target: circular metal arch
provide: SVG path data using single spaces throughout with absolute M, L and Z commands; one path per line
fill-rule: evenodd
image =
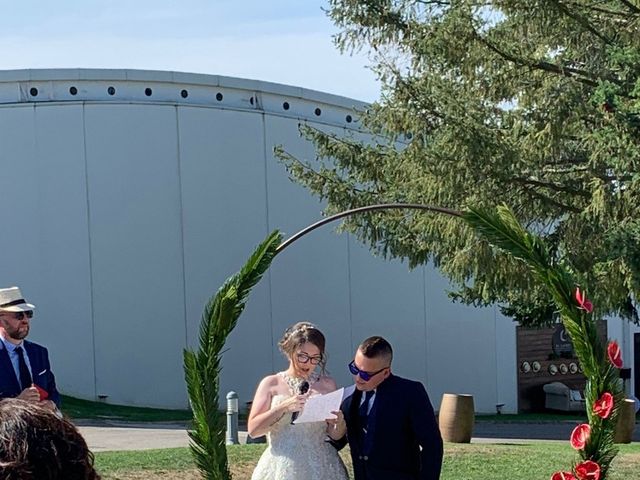
M 324 225 L 339 219 L 352 215 L 365 212 L 394 209 L 411 209 L 424 210 L 459 217 L 463 215 L 459 212 L 451 209 L 420 204 L 398 203 L 391 203 L 387 204 L 379 204 L 360 207 L 341 212 L 321 220 L 301 230 L 280 244 L 277 248 L 276 253 L 280 253 L 287 247 L 294 242 L 312 231 Z

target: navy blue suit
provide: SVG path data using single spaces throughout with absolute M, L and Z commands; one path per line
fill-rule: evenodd
M 49 395 L 48 399 L 53 401 L 59 407 L 60 405 L 60 395 L 56 388 L 55 378 L 51 370 L 48 356 L 48 352 L 46 348 L 35 343 L 24 340 L 23 346 L 28 356 L 31 368 L 33 383 L 47 391 Z M 0 398 L 14 397 L 18 396 L 21 392 L 20 384 L 14 370 L 7 350 L 3 342 L 0 341 Z
M 341 406 L 347 425 L 347 435 L 354 467 L 355 480 L 439 480 L 443 454 L 443 444 L 431 402 L 422 383 L 391 375 L 377 387 L 374 402 L 369 413 L 367 434 L 363 437 L 357 433 L 361 431 L 360 419 L 358 411 L 363 393 L 355 389 L 345 397 Z

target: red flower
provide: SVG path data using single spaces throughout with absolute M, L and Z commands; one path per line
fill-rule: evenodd
M 581 292 L 579 287 L 577 287 L 575 293 L 575 297 L 580 309 L 584 310 L 588 313 L 591 313 L 593 310 L 593 305 L 587 298 L 585 293 L 583 296 L 583 292 Z
M 610 362 L 617 368 L 622 368 L 623 362 L 621 356 L 621 350 L 619 346 L 616 341 L 610 341 L 607 348 L 608 357 Z
M 575 476 L 570 472 L 556 472 L 552 475 L 551 480 L 576 480 Z
M 586 443 L 590 436 L 591 431 L 589 424 L 579 424 L 573 431 L 571 435 L 570 442 L 572 447 L 577 450 L 580 450 L 584 448 Z
M 576 465 L 575 470 L 578 480 L 599 480 L 601 474 L 600 467 L 597 463 L 590 460 L 588 460 Z
M 612 394 L 608 392 L 604 392 L 601 396 L 593 405 L 593 412 L 601 418 L 606 419 L 608 418 L 613 408 L 614 404 L 614 400 Z

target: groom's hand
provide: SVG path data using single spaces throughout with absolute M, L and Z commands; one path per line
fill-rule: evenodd
M 343 412 L 340 410 L 330 412 L 337 417 L 324 420 L 327 424 L 327 433 L 332 440 L 337 440 L 345 436 L 347 429 L 345 420 Z

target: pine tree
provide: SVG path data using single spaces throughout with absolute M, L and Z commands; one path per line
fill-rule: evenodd
M 362 124 L 377 140 L 362 142 L 362 136 L 337 135 L 305 126 L 302 133 L 315 144 L 317 159 L 299 159 L 279 151 L 293 177 L 327 202 L 328 214 L 373 203 L 401 202 L 420 203 L 462 210 L 466 207 L 492 208 L 503 202 L 511 206 L 519 222 L 543 238 L 552 256 L 567 258 L 580 278 L 590 285 L 599 314 L 618 313 L 638 321 L 633 302 L 640 292 L 640 5 L 637 1 L 555 0 L 504 1 L 442 0 L 330 0 L 328 14 L 340 30 L 334 41 L 343 52 L 365 49 L 382 84 L 382 98 L 361 115 Z M 381 255 L 407 259 L 411 267 L 431 261 L 455 284 L 454 299 L 479 306 L 498 302 L 508 314 L 525 323 L 552 321 L 552 299 L 522 264 L 476 240 L 468 226 L 451 218 L 412 211 L 396 211 L 351 217 L 344 226 Z

